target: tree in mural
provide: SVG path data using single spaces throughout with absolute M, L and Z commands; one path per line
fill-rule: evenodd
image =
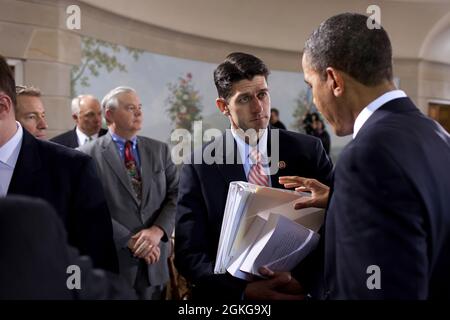
M 168 107 L 167 112 L 172 123 L 175 124 L 175 129 L 185 129 L 192 133 L 194 121 L 202 120 L 201 111 L 202 111 L 201 98 L 197 90 L 195 90 L 192 80 L 193 78 L 191 73 L 187 73 L 185 77 L 179 77 L 177 83 L 169 83 L 168 86 L 170 93 L 170 95 L 167 100 Z
M 296 103 L 296 107 L 294 111 L 293 116 L 295 121 L 293 124 L 294 128 L 300 132 L 308 134 L 312 134 L 312 114 L 318 111 L 314 104 L 312 100 L 312 93 L 310 89 L 306 89 L 301 91 L 295 101 Z
M 80 65 L 73 68 L 71 74 L 71 93 L 72 97 L 77 95 L 75 88 L 78 83 L 83 87 L 90 87 L 89 76 L 98 77 L 101 69 L 104 68 L 109 74 L 114 70 L 118 70 L 122 72 L 127 72 L 126 66 L 117 59 L 116 55 L 121 52 L 121 48 L 119 45 L 96 39 L 89 37 L 82 37 L 82 60 Z M 143 50 L 125 47 L 126 51 L 132 56 L 135 61 L 137 61 L 143 52 Z

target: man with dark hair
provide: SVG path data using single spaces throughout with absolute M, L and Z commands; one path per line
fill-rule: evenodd
M 270 123 L 273 128 L 276 128 L 286 130 L 286 128 L 284 124 L 280 121 L 279 114 L 279 110 L 275 108 L 271 108 L 271 112 Z
M 72 117 L 76 124 L 75 128 L 59 135 L 51 139 L 52 141 L 71 148 L 77 148 L 82 146 L 86 143 L 94 140 L 107 133 L 107 130 L 101 128 L 102 122 L 102 113 L 100 103 L 93 95 L 81 95 L 72 99 L 71 107 Z
M 270 113 L 270 97 L 267 82 L 269 71 L 263 62 L 253 55 L 235 52 L 231 54 L 214 70 L 214 79 L 218 93 L 216 104 L 219 110 L 229 119 L 231 130 L 192 154 L 193 162 L 184 164 L 181 170 L 177 208 L 177 219 L 175 235 L 175 263 L 180 273 L 194 284 L 193 298 L 206 300 L 215 299 L 240 299 L 246 290 L 253 286 L 242 280 L 233 277 L 228 274 L 214 274 L 213 272 L 229 184 L 233 181 L 247 181 L 256 184 L 280 188 L 278 181 L 279 175 L 298 175 L 299 172 L 328 184 L 331 175 L 332 165 L 319 140 L 309 136 L 287 131 L 268 128 Z M 212 163 L 203 157 L 209 150 L 216 161 Z M 270 157 L 277 170 L 270 170 L 266 165 Z M 197 164 L 195 159 L 201 159 Z
M 26 130 L 37 138 L 42 139 L 46 139 L 46 131 L 48 127 L 45 117 L 45 110 L 41 98 L 41 93 L 39 89 L 31 86 L 16 86 L 17 102 L 15 110 L 15 117 Z
M 41 198 L 53 205 L 64 224 L 67 230 L 69 243 L 79 249 L 81 254 L 88 255 L 92 258 L 95 267 L 118 272 L 118 265 L 113 243 L 111 222 L 102 187 L 97 175 L 94 162 L 91 158 L 76 151 L 48 142 L 37 139 L 25 130 L 15 119 L 15 103 L 16 99 L 15 82 L 10 69 L 4 58 L 0 56 L 0 196 L 16 194 Z M 24 263 L 26 263 L 26 253 L 24 253 Z
M 287 187 L 300 187 L 313 192 L 313 200 L 297 204 L 298 208 L 308 206 L 326 206 L 328 202 L 324 240 L 324 292 L 317 298 L 346 299 L 450 299 L 450 201 L 448 195 L 450 188 L 450 137 L 440 125 L 423 115 L 403 91 L 396 89 L 392 77 L 392 56 L 391 43 L 385 30 L 381 27 L 370 30 L 366 26 L 367 16 L 347 13 L 332 17 L 322 23 L 306 42 L 302 62 L 306 82 L 311 86 L 315 102 L 320 112 L 325 116 L 339 136 L 353 134 L 353 139 L 344 149 L 336 166 L 333 183 L 331 190 L 314 180 L 295 177 L 286 177 L 279 180 Z

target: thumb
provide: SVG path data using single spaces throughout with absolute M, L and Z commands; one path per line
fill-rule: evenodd
M 269 280 L 271 287 L 275 288 L 279 286 L 282 286 L 289 283 L 291 281 L 291 277 L 290 273 L 286 272 L 282 272 L 278 273 L 279 272 L 274 272 L 273 278 L 272 278 Z

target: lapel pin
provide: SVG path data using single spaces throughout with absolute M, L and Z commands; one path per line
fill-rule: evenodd
M 278 163 L 278 167 L 279 169 L 283 169 L 286 168 L 286 163 L 283 161 L 279 161 Z

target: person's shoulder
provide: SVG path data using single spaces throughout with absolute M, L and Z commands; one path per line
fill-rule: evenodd
M 64 142 L 73 135 L 75 134 L 75 131 L 72 129 L 58 135 L 50 139 L 50 141 L 59 143 Z
M 168 144 L 159 140 L 154 139 L 149 137 L 139 135 L 138 138 L 138 145 L 145 146 L 143 147 L 148 147 L 152 150 L 159 150 L 166 149 L 168 148 Z
M 59 144 L 51 141 L 45 141 L 36 139 L 36 143 L 39 149 L 40 154 L 48 158 L 56 158 L 61 163 L 69 161 L 74 163 L 78 162 L 82 162 L 89 161 L 91 158 L 87 155 L 79 151 Z
M 292 131 L 284 130 L 278 130 L 279 134 L 279 139 L 285 142 L 296 144 L 300 144 L 304 146 L 312 146 L 310 147 L 316 146 L 319 142 L 320 140 L 316 137 L 309 135 Z M 272 132 L 275 129 L 272 129 L 270 134 L 274 134 Z

